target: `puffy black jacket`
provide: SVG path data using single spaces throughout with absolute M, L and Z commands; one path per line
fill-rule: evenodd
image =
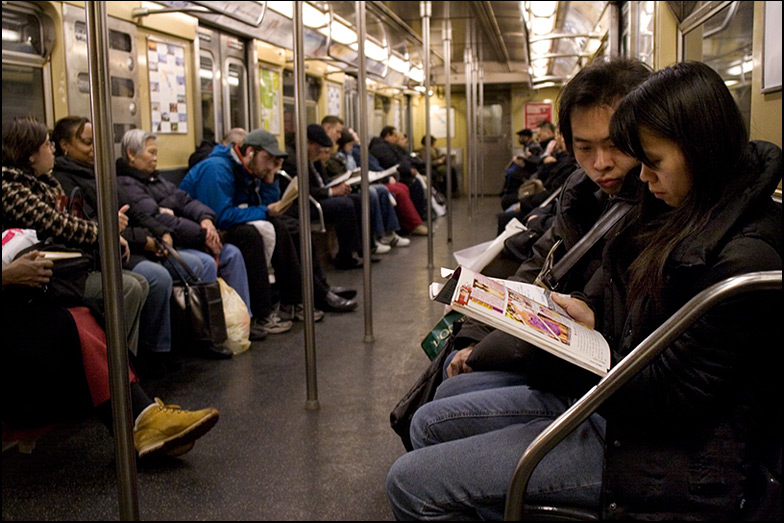
M 117 164 L 118 185 L 124 189 L 130 201 L 131 209 L 152 218 L 171 233 L 176 246 L 203 250 L 206 234 L 199 223 L 204 219 L 209 219 L 214 223 L 218 222 L 214 211 L 199 201 L 191 198 L 189 194 L 167 180 L 158 177 L 156 172 L 150 175 L 134 168 L 123 159 L 119 157 Z M 158 212 L 161 207 L 171 209 L 175 215 Z
M 771 441 L 765 426 L 781 420 L 776 328 L 782 317 L 781 295 L 740 296 L 711 309 L 599 410 L 607 421 L 602 503 L 603 517 L 648 519 L 740 519 L 750 471 L 760 448 Z M 671 254 L 664 269 L 663 311 L 659 314 L 646 296 L 628 307 L 625 268 L 633 254 L 623 231 L 608 244 L 601 269 L 591 283 L 589 297 L 604 305 L 595 308 L 598 328 L 610 342 L 614 365 L 692 297 L 715 282 L 748 272 L 781 269 L 781 207 L 770 198 L 781 177 L 781 150 L 772 144 L 752 142 L 751 147 L 759 177 L 725 206 L 717 210 L 706 227 L 685 239 Z M 633 230 L 635 217 L 630 215 L 628 231 Z

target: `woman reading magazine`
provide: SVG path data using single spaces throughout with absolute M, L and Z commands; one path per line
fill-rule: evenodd
M 600 330 L 610 342 L 614 363 L 623 357 L 694 295 L 720 280 L 749 272 L 781 269 L 781 209 L 769 198 L 781 177 L 781 149 L 765 142 L 748 143 L 743 119 L 721 77 L 705 64 L 688 62 L 659 70 L 621 102 L 611 120 L 612 142 L 644 164 L 640 176 L 649 191 L 605 250 L 601 269 L 587 287 L 584 302 L 573 297 L 555 298 L 574 318 Z M 774 400 L 774 356 L 765 332 L 743 325 L 764 325 L 781 316 L 781 300 L 744 295 L 717 306 L 696 322 L 596 413 L 574 431 L 540 462 L 526 490 L 530 500 L 580 506 L 595 510 L 600 517 L 652 519 L 741 519 L 748 494 L 749 474 L 762 444 L 777 441 L 763 430 L 766 410 Z M 526 446 L 574 401 L 543 387 L 513 386 L 438 398 L 418 411 L 412 422 L 411 437 L 415 450 L 399 458 L 387 476 L 387 493 L 397 519 L 501 519 L 510 478 Z M 486 373 L 470 373 L 446 380 L 468 378 Z

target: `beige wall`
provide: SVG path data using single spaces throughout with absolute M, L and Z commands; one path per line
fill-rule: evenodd
M 654 69 L 660 69 L 677 62 L 677 53 L 678 25 L 677 20 L 668 6 L 666 2 L 656 2 L 654 16 Z

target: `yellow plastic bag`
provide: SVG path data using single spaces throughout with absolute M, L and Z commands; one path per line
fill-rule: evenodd
M 250 317 L 246 306 L 239 294 L 221 278 L 217 278 L 220 286 L 227 332 L 227 339 L 223 345 L 231 350 L 234 354 L 238 354 L 248 350 L 251 344 L 249 339 L 250 331 Z

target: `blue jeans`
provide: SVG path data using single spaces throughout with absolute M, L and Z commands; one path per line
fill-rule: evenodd
M 394 463 L 387 476 L 386 488 L 393 512 L 399 520 L 502 519 L 508 486 L 520 457 L 530 443 L 559 415 L 571 405 L 572 400 L 523 386 L 503 386 L 437 398 L 419 409 L 413 419 L 411 429 L 412 442 L 415 450 L 402 456 Z M 576 429 L 540 462 L 528 485 L 527 498 L 538 501 L 595 508 L 599 506 L 604 448 L 604 419 L 595 414 Z M 450 378 L 451 387 L 474 388 L 474 380 L 481 379 L 490 387 L 493 380 L 480 371 Z M 497 383 L 506 383 L 503 373 L 497 373 Z
M 377 235 L 377 236 L 396 231 L 400 229 L 400 225 L 397 216 L 396 212 L 392 203 L 390 193 L 386 186 L 382 184 L 374 184 L 369 186 L 371 194 L 376 193 L 380 210 L 383 233 Z
M 219 265 L 216 265 L 215 260 L 211 255 L 204 252 L 193 249 L 182 249 L 178 252 L 183 252 L 195 255 L 201 260 L 205 270 L 204 281 L 216 281 L 219 273 L 225 282 L 237 292 L 242 299 L 248 309 L 250 316 L 253 316 L 250 309 L 250 295 L 248 279 L 245 262 L 240 251 L 235 245 L 229 244 L 224 244 L 219 257 Z
M 141 317 L 139 339 L 139 352 L 169 352 L 171 348 L 170 300 L 172 292 L 172 278 L 168 271 L 159 263 L 146 260 L 134 265 L 132 272 L 142 275 L 149 284 L 149 293 L 141 312 Z

